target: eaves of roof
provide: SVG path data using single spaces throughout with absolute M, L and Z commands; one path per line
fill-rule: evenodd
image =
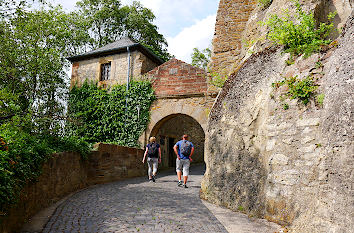
M 67 57 L 68 60 L 73 63 L 74 62 L 91 59 L 91 58 L 95 58 L 100 57 L 112 55 L 127 52 L 128 50 L 128 46 L 131 52 L 135 50 L 137 50 L 141 52 L 146 56 L 159 65 L 163 64 L 165 62 L 164 61 L 144 46 L 138 43 L 134 43 L 134 44 L 123 47 L 114 48 L 101 51 L 94 51 L 87 53 L 82 54 L 69 57 Z

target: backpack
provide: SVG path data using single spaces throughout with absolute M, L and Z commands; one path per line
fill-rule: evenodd
M 158 156 L 158 148 L 156 144 L 157 143 L 152 143 L 148 148 L 148 157 L 155 158 L 159 157 Z
M 189 141 L 185 140 L 184 139 L 180 145 L 180 153 L 185 156 L 188 156 L 188 158 L 191 152 L 191 143 Z

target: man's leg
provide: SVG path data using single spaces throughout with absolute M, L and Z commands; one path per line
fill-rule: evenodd
M 186 188 L 188 188 L 187 186 L 187 182 L 189 174 L 190 161 L 188 160 L 184 160 L 183 165 L 183 176 L 184 182 L 183 186 Z
M 188 179 L 188 176 L 183 176 L 184 184 L 186 184 Z
M 181 171 L 177 171 L 178 181 L 179 181 L 183 180 L 181 178 L 182 176 L 182 172 Z
M 153 168 L 152 179 L 154 183 L 155 181 L 155 176 L 157 172 L 158 164 L 158 159 L 157 158 L 155 159 L 154 157 L 153 162 Z
M 148 173 L 149 179 L 151 182 L 152 178 L 152 172 L 153 162 L 151 158 L 148 158 L 147 160 L 148 168 Z
M 176 160 L 176 169 L 178 180 L 178 186 L 181 186 L 182 184 L 181 175 L 182 177 L 182 172 L 181 168 L 182 170 L 182 165 L 181 160 L 177 159 Z

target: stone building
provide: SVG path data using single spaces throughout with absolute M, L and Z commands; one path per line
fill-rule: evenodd
M 177 59 L 171 59 L 165 63 L 148 49 L 128 38 L 124 38 L 120 40 L 93 51 L 68 58 L 73 64 L 72 69 L 71 86 L 76 85 L 80 85 L 86 80 L 95 82 L 106 87 L 116 84 L 124 84 L 133 78 L 144 75 L 151 80 L 157 99 L 153 104 L 151 110 L 151 118 L 146 130 L 139 139 L 140 145 L 146 145 L 150 136 L 155 136 L 162 147 L 163 158 L 162 162 L 162 166 L 167 167 L 172 167 L 175 163 L 175 156 L 173 150 L 173 145 L 180 139 L 183 134 L 187 133 L 194 144 L 196 149 L 192 160 L 199 162 L 204 162 L 204 145 L 208 114 L 216 96 L 216 92 L 210 92 L 205 71 L 195 67 Z
M 148 49 L 140 44 L 135 42 L 127 37 L 125 37 L 120 40 L 109 44 L 101 48 L 75 56 L 69 57 L 68 60 L 72 62 L 72 69 L 71 86 L 76 85 L 81 85 L 85 80 L 90 81 L 97 82 L 98 85 L 109 86 L 116 84 L 122 84 L 126 83 L 128 79 L 139 76 L 162 64 L 164 60 L 162 60 Z

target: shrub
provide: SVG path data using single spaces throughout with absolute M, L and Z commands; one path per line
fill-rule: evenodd
M 284 80 L 276 82 L 277 83 L 272 83 L 273 88 L 277 88 L 283 85 L 287 85 L 288 91 L 285 95 L 289 97 L 292 99 L 298 99 L 302 101 L 305 106 L 309 101 L 310 97 L 312 97 L 316 91 L 317 87 L 314 82 L 312 77 L 308 77 L 302 80 L 301 79 L 297 79 L 297 76 L 293 77 L 284 78 Z M 288 105 L 287 107 L 283 106 L 285 110 L 288 109 Z
M 323 94 L 319 94 L 317 97 L 317 103 L 322 106 L 323 104 L 324 99 L 325 95 L 322 93 Z
M 285 51 L 290 53 L 293 55 L 299 55 L 303 54 L 307 57 L 313 53 L 319 51 L 321 45 L 329 44 L 332 40 L 325 40 L 333 28 L 333 23 L 319 23 L 318 27 L 314 18 L 313 13 L 306 13 L 303 11 L 299 2 L 295 0 L 296 14 L 293 19 L 286 10 L 284 17 L 280 17 L 274 13 L 266 22 L 262 23 L 269 27 L 269 31 L 267 38 L 277 45 L 285 45 Z M 331 13 L 328 15 L 328 19 L 331 20 L 335 17 L 336 13 Z M 298 20 L 298 23 L 293 22 Z
M 23 128 L 15 121 L 0 125 L 0 211 L 4 211 L 12 204 L 16 202 L 20 191 L 27 182 L 35 180 L 41 173 L 42 165 L 49 157 L 52 153 L 64 151 L 72 151 L 79 152 L 84 158 L 90 150 L 89 145 L 81 139 L 70 137 L 61 137 L 50 135 L 37 135 L 32 133 L 27 129 Z
M 265 9 L 268 8 L 271 4 L 273 0 L 257 0 L 258 4 L 263 8 L 261 9 Z

